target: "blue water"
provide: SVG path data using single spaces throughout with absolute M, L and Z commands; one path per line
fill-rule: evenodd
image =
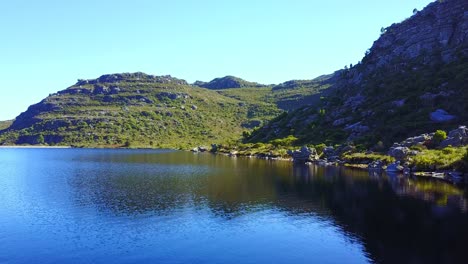
M 333 167 L 295 166 L 287 162 L 275 162 L 164 150 L 43 149 L 0 149 L 0 263 L 374 263 L 463 263 L 468 237 L 467 197 L 464 189 L 440 182 L 379 175 Z

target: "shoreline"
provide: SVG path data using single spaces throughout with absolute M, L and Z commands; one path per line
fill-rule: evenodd
M 273 156 L 258 154 L 260 155 L 244 155 L 236 153 L 217 152 L 205 151 L 199 151 L 195 152 L 191 150 L 171 149 L 174 150 L 191 152 L 195 154 L 208 153 L 216 155 L 220 155 L 232 158 L 258 159 L 272 161 L 289 162 L 293 164 L 301 164 L 305 166 L 315 165 L 322 166 L 336 166 L 368 171 L 379 171 L 388 172 L 384 169 L 373 169 L 368 167 L 368 164 L 356 163 L 347 163 L 341 164 L 338 162 L 328 162 L 324 160 L 320 160 L 302 163 L 295 162 L 292 157 L 288 158 Z M 457 171 L 439 170 L 433 171 L 415 171 L 408 173 L 399 172 L 398 174 L 415 176 L 416 177 L 431 178 L 455 183 L 454 181 L 446 178 L 448 176 L 453 173 L 462 178 L 468 178 L 466 173 Z M 55 146 L 33 145 L 11 145 L 9 146 L 0 146 L 0 149 L 70 149 L 74 148 L 95 149 L 128 149 L 132 150 L 145 149 L 161 149 L 159 148 L 136 148 L 114 147 L 86 147 L 64 146 Z M 444 176 L 440 175 L 444 173 Z
M 71 146 L 49 146 L 31 145 L 12 145 L 10 146 L 0 146 L 0 149 L 12 149 L 16 148 L 29 149 L 63 149 L 74 148 Z

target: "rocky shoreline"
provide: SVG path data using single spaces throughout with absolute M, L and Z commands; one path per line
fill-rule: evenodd
M 331 146 L 326 146 L 319 151 L 313 147 L 303 146 L 299 149 L 291 149 L 283 151 L 288 155 L 282 156 L 270 152 L 251 154 L 255 151 L 241 151 L 234 147 L 221 149 L 217 144 L 210 147 L 196 147 L 190 151 L 197 153 L 200 152 L 210 152 L 224 155 L 232 157 L 241 157 L 288 161 L 298 164 L 315 164 L 323 166 L 343 166 L 361 169 L 397 174 L 410 175 L 418 177 L 429 177 L 442 180 L 449 181 L 453 183 L 468 183 L 468 174 L 465 167 L 464 171 L 458 170 L 454 167 L 446 167 L 437 165 L 436 163 L 423 166 L 416 161 L 426 154 L 426 152 L 433 151 L 439 151 L 444 155 L 448 155 L 456 151 L 466 151 L 468 157 L 468 128 L 465 126 L 460 126 L 447 134 L 443 131 L 438 131 L 405 139 L 404 141 L 393 144 L 386 153 L 369 151 L 363 153 L 358 152 L 355 146 L 346 144 L 335 147 Z

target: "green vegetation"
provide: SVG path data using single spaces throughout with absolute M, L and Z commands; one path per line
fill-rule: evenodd
M 321 90 L 320 81 L 312 81 L 309 86 L 297 87 L 291 90 L 285 89 L 275 89 L 271 86 L 261 86 L 216 90 L 207 89 L 189 85 L 185 81 L 167 76 L 153 76 L 140 73 L 106 75 L 94 80 L 79 80 L 75 85 L 48 97 L 39 103 L 30 107 L 28 111 L 19 116 L 8 131 L 0 132 L 0 144 L 33 144 L 70 145 L 80 147 L 120 147 L 143 148 L 169 148 L 190 149 L 195 146 L 239 140 L 243 134 L 248 137 L 254 127 L 258 127 L 284 112 L 281 107 L 296 107 L 307 103 L 309 99 L 299 100 L 313 95 Z M 12 122 L 1 122 L 3 128 L 9 127 Z M 254 84 L 246 82 L 242 84 Z
M 452 147 L 447 147 L 438 151 L 437 149 L 431 150 L 424 150 L 419 154 L 413 157 L 411 161 L 411 166 L 416 166 L 418 170 L 443 170 L 447 169 L 466 170 L 468 163 L 468 147 L 460 147 L 456 148 Z
M 263 127 L 253 132 L 248 142 L 267 142 L 276 138 L 282 138 L 291 134 L 298 138 L 298 143 L 305 144 L 314 144 L 325 143 L 329 145 L 340 144 L 349 141 L 371 148 L 381 141 L 381 148 L 387 149 L 394 143 L 409 137 L 436 130 L 449 130 L 468 120 L 468 94 L 465 90 L 468 73 L 468 58 L 461 53 L 458 59 L 448 64 L 436 59 L 429 64 L 424 62 L 425 54 L 410 61 L 397 57 L 387 63 L 394 68 L 380 68 L 362 76 L 363 80 L 357 84 L 351 81 L 358 74 L 367 71 L 364 63 L 356 65 L 351 69 L 338 72 L 342 79 L 327 91 L 326 95 L 322 94 L 323 99 L 310 104 L 305 107 L 295 109 L 280 117 L 274 119 Z M 457 117 L 456 121 L 436 123 L 430 119 L 430 113 L 438 109 L 443 109 Z M 354 124 L 364 127 L 363 132 L 353 132 L 352 128 L 345 129 Z
M 434 135 L 432 141 L 433 139 L 433 144 L 437 145 L 441 142 L 447 138 L 447 135 L 445 131 L 441 130 L 437 130 Z
M 389 164 L 396 161 L 395 160 L 394 158 L 390 156 L 382 154 L 374 153 L 366 154 L 368 153 L 351 153 L 349 154 L 344 154 L 342 157 L 343 160 L 349 163 L 360 164 L 368 164 L 375 161 L 379 161 L 379 160 L 385 163 L 385 164 Z
M 297 140 L 297 138 L 291 135 L 288 136 L 288 137 L 280 139 L 275 139 L 269 142 L 271 144 L 276 147 L 284 147 L 293 146 L 294 144 Z
M 0 130 L 3 130 L 8 128 L 13 122 L 12 120 L 7 120 L 9 121 L 0 121 Z

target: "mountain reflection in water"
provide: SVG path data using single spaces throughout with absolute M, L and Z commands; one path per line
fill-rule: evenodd
M 15 150 L 18 160 L 6 159 L 6 162 L 22 162 L 40 154 L 43 160 L 21 165 L 29 168 L 28 172 L 33 174 L 39 171 L 43 178 L 31 177 L 10 168 L 10 172 L 19 174 L 21 187 L 13 186 L 8 177 L 0 181 L 6 188 L 41 191 L 39 198 L 49 202 L 59 196 L 70 203 L 66 205 L 68 213 L 81 212 L 77 217 L 98 217 L 97 221 L 111 221 L 107 224 L 127 220 L 126 226 L 134 219 L 151 219 L 159 222 L 158 232 L 169 234 L 163 238 L 169 241 L 172 230 L 163 228 L 176 225 L 187 232 L 194 232 L 191 222 L 203 227 L 201 232 L 209 237 L 222 231 L 207 224 L 216 219 L 227 230 L 240 221 L 243 229 L 253 232 L 262 228 L 256 225 L 256 218 L 267 223 L 270 218 L 273 227 L 279 227 L 274 222 L 293 221 L 298 233 L 305 226 L 315 223 L 317 227 L 331 225 L 348 239 L 348 244 L 359 243 L 365 253 L 354 262 L 401 263 L 463 263 L 466 255 L 465 248 L 468 243 L 467 191 L 451 184 L 434 180 L 382 174 L 338 167 L 298 166 L 287 162 L 273 162 L 255 159 L 239 158 L 171 151 L 115 150 Z M 0 225 L 5 213 L 12 209 L 7 205 L 14 200 L 3 195 L 7 202 L 4 211 L 0 206 Z M 282 254 L 283 260 L 307 261 L 307 259 L 286 259 L 287 252 L 271 252 L 273 260 L 276 254 Z M 147 257 L 152 260 L 161 260 L 160 255 Z M 65 207 L 63 200 L 57 206 Z M 247 236 L 245 233 L 230 236 Z M 270 235 L 281 233 L 277 230 Z M 60 169 L 50 172 L 50 168 Z M 279 240 L 287 238 L 271 237 Z

